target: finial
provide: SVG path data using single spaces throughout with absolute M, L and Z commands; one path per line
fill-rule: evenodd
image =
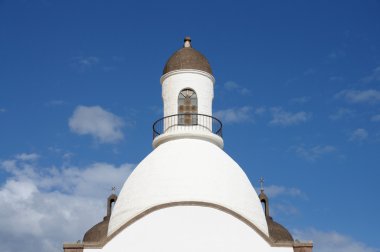
M 117 195 L 115 194 L 116 188 L 115 186 L 112 186 L 111 191 L 112 189 L 112 194 L 108 197 L 107 202 L 107 216 L 106 214 L 105 218 L 109 218 L 111 216 L 112 208 L 112 204 L 116 202 L 117 198 Z
M 265 215 L 266 217 L 270 217 L 269 212 L 269 201 L 265 193 L 264 192 L 264 188 L 263 183 L 264 185 L 264 180 L 262 176 L 259 180 L 260 184 L 260 189 L 261 193 L 259 195 L 260 202 L 264 203 L 264 207 Z
M 187 35 L 184 39 L 184 47 L 187 48 L 191 47 L 191 38 L 188 36 Z
M 260 183 L 260 189 L 262 193 L 264 190 L 264 186 L 263 188 L 264 180 L 262 176 L 259 181 Z

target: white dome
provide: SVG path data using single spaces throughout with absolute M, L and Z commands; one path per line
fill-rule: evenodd
M 125 183 L 120 193 L 111 215 L 108 231 L 108 237 L 133 218 L 147 210 L 159 205 L 177 202 L 204 202 L 218 205 L 228 209 L 243 217 L 254 225 L 265 234 L 268 235 L 268 229 L 265 217 L 259 198 L 247 177 L 238 164 L 221 149 L 212 143 L 203 140 L 189 139 L 179 139 L 163 143 L 150 153 L 134 170 Z

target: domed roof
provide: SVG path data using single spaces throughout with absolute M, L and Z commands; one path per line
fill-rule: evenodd
M 102 219 L 104 220 L 100 222 L 95 225 L 86 232 L 83 238 L 83 242 L 91 242 L 89 243 L 99 242 L 107 238 L 108 227 L 111 214 L 112 210 L 112 203 L 115 203 L 117 200 L 117 195 L 113 194 L 111 194 L 107 199 L 107 215 Z
M 104 240 L 107 236 L 108 227 L 109 221 L 109 216 L 105 216 L 107 217 L 104 217 L 103 221 L 98 223 L 86 232 L 83 238 L 83 242 L 98 242 Z
M 154 209 L 165 204 L 187 202 L 200 202 L 214 204 L 230 210 L 246 219 L 266 235 L 269 236 L 267 224 L 259 198 L 246 175 L 239 165 L 220 148 L 208 141 L 193 139 L 179 139 L 169 141 L 160 145 L 155 149 L 136 167 L 123 186 L 113 210 L 108 229 L 108 237 L 124 225 L 150 209 Z
M 268 226 L 269 234 L 269 235 L 273 240 L 275 242 L 292 242 L 294 241 L 292 236 L 288 230 L 285 227 L 278 223 L 273 220 L 272 217 L 268 216 L 266 218 Z
M 188 36 L 185 39 L 184 47 L 175 52 L 169 59 L 166 64 L 163 70 L 163 75 L 167 73 L 175 70 L 186 69 L 194 69 L 203 71 L 212 74 L 212 70 L 210 65 L 206 57 L 196 50 L 191 47 L 191 40 Z
M 261 185 L 261 191 L 259 195 L 259 197 L 260 201 L 265 204 L 264 205 L 265 215 L 268 227 L 269 235 L 275 243 L 276 242 L 292 242 L 294 241 L 292 236 L 288 230 L 285 227 L 278 223 L 274 221 L 272 217 L 269 214 L 269 202 L 268 198 L 264 192 L 263 185 L 264 180 L 261 177 L 260 181 Z

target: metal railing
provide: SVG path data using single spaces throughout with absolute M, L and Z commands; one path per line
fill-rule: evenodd
M 164 117 L 154 122 L 153 127 L 153 139 L 162 134 L 167 133 L 172 133 L 191 132 L 200 130 L 212 133 L 222 137 L 222 122 L 218 119 L 214 117 L 208 115 L 202 114 L 188 113 L 183 114 L 177 114 Z

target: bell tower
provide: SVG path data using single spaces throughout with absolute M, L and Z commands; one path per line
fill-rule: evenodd
M 191 138 L 208 140 L 223 149 L 222 128 L 222 123 L 216 118 L 212 117 L 212 105 L 214 94 L 214 86 L 215 80 L 208 60 L 199 52 L 192 47 L 191 41 L 190 37 L 185 37 L 183 47 L 174 53 L 169 59 L 165 65 L 161 79 L 164 117 L 156 121 L 153 126 L 153 147 L 155 148 L 164 142 L 180 138 Z

